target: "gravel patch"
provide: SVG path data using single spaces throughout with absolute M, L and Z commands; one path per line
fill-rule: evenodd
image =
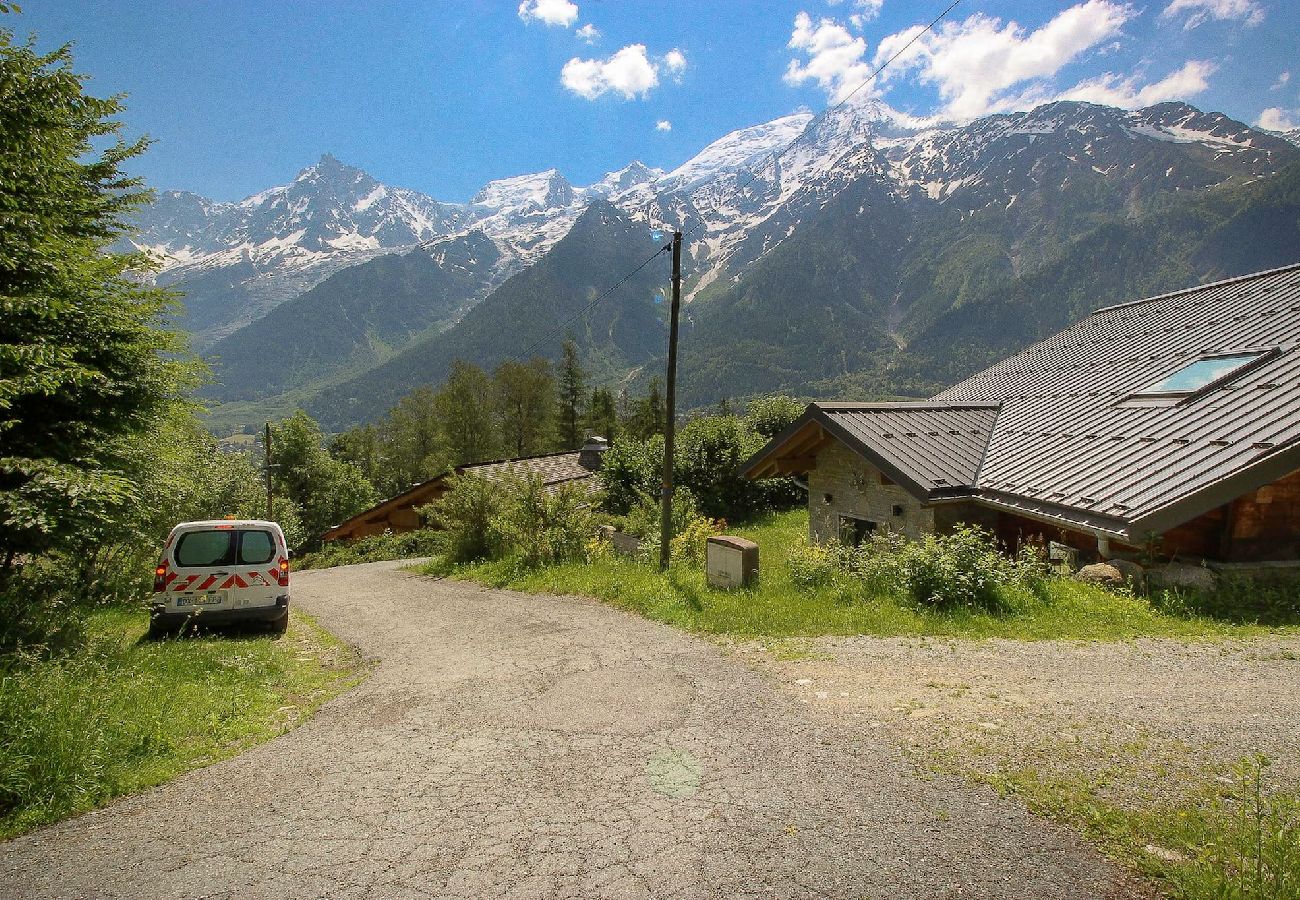
M 1262 753 L 1274 761 L 1269 773 L 1275 785 L 1293 789 L 1300 784 L 1300 636 L 1274 636 L 1243 640 L 1094 642 L 930 639 L 820 638 L 801 644 L 799 658 L 782 660 L 756 643 L 738 644 L 731 651 L 775 675 L 789 694 L 823 721 L 852 722 L 870 733 L 887 734 L 894 743 L 923 758 L 956 759 L 965 771 L 988 774 L 1002 767 L 1028 767 L 1047 776 L 1106 776 L 1105 796 L 1122 804 L 1145 805 L 1184 798 L 1190 785 L 1212 778 L 1246 755 Z
M 308 724 L 259 748 L 90 814 L 0 845 L 0 896 L 47 897 L 1127 897 L 1146 892 L 1069 830 L 1034 818 L 1017 804 L 956 777 L 920 777 L 892 738 L 847 716 L 824 718 L 807 698 L 709 643 L 594 602 L 496 591 L 402 573 L 393 562 L 295 574 L 295 601 L 377 663 L 367 683 L 327 704 Z

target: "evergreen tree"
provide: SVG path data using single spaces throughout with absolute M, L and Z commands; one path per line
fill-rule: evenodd
M 22 560 L 56 547 L 72 547 L 104 535 L 139 492 L 131 477 L 130 445 L 149 431 L 185 386 L 187 364 L 177 361 L 182 347 L 159 324 L 171 297 L 128 275 L 148 265 L 141 255 L 109 253 L 108 246 L 123 232 L 122 218 L 148 198 L 138 179 L 125 177 L 120 166 L 147 146 L 144 139 L 128 143 L 120 139 L 120 98 L 96 99 L 83 93 L 84 76 L 73 72 L 70 47 L 39 55 L 30 43 L 15 45 L 11 31 L 0 29 L 0 448 L 0 588 Z
M 633 437 L 644 439 L 656 434 L 663 434 L 665 429 L 666 411 L 665 403 L 661 393 L 661 383 L 659 377 L 651 379 L 646 397 L 632 402 L 630 415 L 626 418 L 627 430 Z
M 618 416 L 614 397 L 609 389 L 599 387 L 593 389 L 588 407 L 586 423 L 586 429 L 589 435 L 598 435 L 612 441 L 616 438 L 619 430 L 617 424 Z
M 493 373 L 496 401 L 496 416 L 505 451 L 513 457 L 536 455 L 550 449 L 548 439 L 554 422 L 555 388 L 550 363 L 543 359 L 535 358 L 526 364 L 509 361 L 501 364 Z
M 495 458 L 500 452 L 501 439 L 494 418 L 494 387 L 492 379 L 478 366 L 457 359 L 452 365 L 449 377 L 434 399 L 447 459 L 447 467 L 479 462 Z
M 586 435 L 581 434 L 583 419 L 582 404 L 585 398 L 587 375 L 580 363 L 576 343 L 570 338 L 563 343 L 563 353 L 557 383 L 558 424 L 561 447 L 566 450 L 579 449 Z

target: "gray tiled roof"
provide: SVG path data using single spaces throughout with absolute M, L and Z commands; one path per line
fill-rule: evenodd
M 842 429 L 841 439 L 860 449 L 870 448 L 876 464 L 898 480 L 911 481 L 927 495 L 975 485 L 984 451 L 998 415 L 999 403 L 940 402 L 883 404 L 819 403 L 815 405 L 831 426 Z
M 594 486 L 596 479 L 591 478 L 593 472 L 579 464 L 579 451 L 573 451 L 526 458 L 504 460 L 463 466 L 460 470 L 467 474 L 473 474 L 492 480 L 500 479 L 508 474 L 523 475 L 538 475 L 549 488 L 566 482 L 590 479 Z
M 979 496 L 1011 507 L 1042 512 L 1055 509 L 1064 517 L 1122 533 L 1163 530 L 1227 500 L 1212 488 L 1230 483 L 1238 495 L 1300 466 L 1300 264 L 1106 309 L 937 395 L 935 401 L 1002 403 L 978 480 Z M 1203 355 L 1253 349 L 1274 349 L 1275 355 L 1225 384 L 1179 402 L 1145 403 L 1125 399 Z

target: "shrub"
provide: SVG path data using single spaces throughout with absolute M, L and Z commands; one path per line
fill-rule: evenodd
M 571 484 L 563 484 L 554 490 L 548 490 L 538 475 L 498 481 L 499 507 L 492 517 L 492 525 L 504 555 L 513 556 L 526 568 L 585 558 L 587 546 L 595 530 L 595 521 L 590 506 L 590 497 L 585 491 Z
M 476 475 L 464 475 L 451 478 L 451 487 L 441 499 L 423 509 L 440 530 L 436 539 L 439 549 L 449 562 L 458 563 L 513 557 L 527 567 L 585 558 L 595 527 L 590 495 L 575 485 L 561 485 L 555 490 L 548 490 L 539 476 L 513 476 L 491 481 Z
M 811 590 L 831 584 L 842 574 L 841 558 L 834 545 L 818 544 L 810 544 L 790 552 L 786 562 L 788 572 L 791 582 L 796 586 L 805 590 Z
M 943 536 L 927 535 L 920 541 L 908 543 L 900 552 L 898 569 L 904 589 L 915 602 L 942 608 L 960 607 L 994 609 L 1002 605 L 998 588 L 1018 580 L 1015 563 L 999 552 L 991 534 L 975 527 L 961 527 Z
M 496 541 L 491 520 L 498 497 L 498 486 L 485 478 L 471 474 L 449 476 L 447 492 L 438 500 L 420 510 L 439 530 L 438 546 L 441 553 L 454 563 L 470 562 L 494 555 Z
M 700 515 L 695 515 L 679 530 L 675 529 L 670 544 L 670 559 L 697 564 L 703 563 L 706 557 L 708 538 L 715 535 L 722 534 L 726 527 L 725 520 L 713 519 Z
M 600 476 L 605 491 L 603 505 L 607 511 L 619 515 L 627 514 L 639 503 L 641 495 L 655 493 L 661 483 L 664 444 L 662 435 L 656 435 L 644 440 L 628 438 L 616 440 L 603 455 Z
M 929 535 L 919 541 L 910 541 L 898 533 L 881 529 L 857 547 L 838 544 L 814 545 L 790 554 L 787 565 L 791 581 L 800 588 L 813 589 L 843 581 L 844 594 L 872 597 L 898 595 L 927 606 L 946 609 L 960 607 L 996 610 L 1003 606 L 1003 588 L 1015 585 L 1043 595 L 1051 572 L 1038 553 L 1024 553 L 1015 561 L 1001 554 L 992 535 L 976 527 L 964 527 L 944 536 Z
M 296 569 L 302 570 L 398 559 L 427 556 L 439 551 L 441 538 L 437 531 L 425 528 L 407 532 L 395 533 L 390 531 L 348 542 L 336 541 L 324 543 L 319 551 L 297 558 L 293 564 Z

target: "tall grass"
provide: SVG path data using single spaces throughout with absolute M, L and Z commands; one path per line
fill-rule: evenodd
M 435 559 L 424 571 L 520 590 L 593 596 L 650 618 L 692 631 L 743 636 L 811 636 L 829 634 L 924 635 L 987 638 L 1110 640 L 1149 636 L 1187 637 L 1260 633 L 1266 628 L 1237 616 L 1221 619 L 1197 605 L 1161 608 L 1146 598 L 1061 579 L 1049 579 L 1041 590 L 1028 590 L 1015 584 L 1001 586 L 996 610 L 959 606 L 943 609 L 910 601 L 894 590 L 873 589 L 869 581 L 833 578 L 820 583 L 810 582 L 799 564 L 807 555 L 807 511 L 773 513 L 731 530 L 760 544 L 761 574 L 758 585 L 750 589 L 723 591 L 709 588 L 701 565 L 675 565 L 665 574 L 649 563 L 610 554 L 533 570 L 508 560 L 454 567 Z
M 140 611 L 112 606 L 88 614 L 86 644 L 75 653 L 47 658 L 7 658 L 0 670 L 0 838 L 98 806 L 114 797 L 160 783 L 186 770 L 224 758 L 285 731 L 327 698 L 354 684 L 359 672 L 354 658 L 325 633 L 298 615 L 287 638 L 277 641 L 267 636 L 213 635 L 156 642 L 142 642 L 148 616 Z

